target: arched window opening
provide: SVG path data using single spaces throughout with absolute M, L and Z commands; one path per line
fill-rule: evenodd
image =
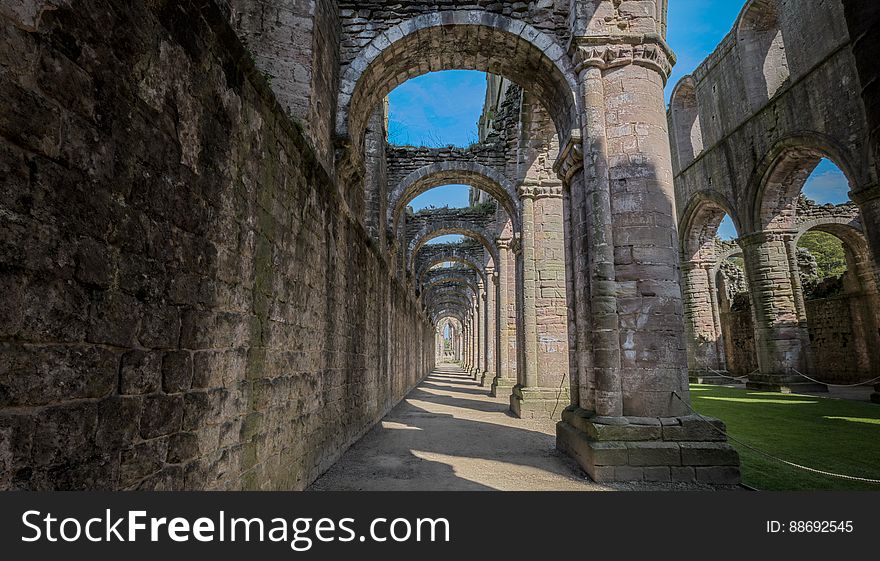
M 737 29 L 737 41 L 743 69 L 743 78 L 748 99 L 753 110 L 760 108 L 776 95 L 790 81 L 790 71 L 783 33 L 779 24 L 777 0 L 755 0 L 745 9 Z
M 695 86 L 692 78 L 686 77 L 680 83 L 673 95 L 671 104 L 673 131 L 680 168 L 685 168 L 699 156 L 704 150 L 704 143 Z

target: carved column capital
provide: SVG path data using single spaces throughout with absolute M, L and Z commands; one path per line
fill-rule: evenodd
M 521 200 L 526 199 L 536 200 L 546 198 L 561 198 L 563 195 L 563 188 L 561 183 L 542 181 L 530 182 L 522 184 L 519 188 L 519 196 Z
M 561 149 L 553 168 L 558 177 L 563 181 L 566 187 L 570 186 L 574 175 L 583 169 L 584 162 L 583 157 L 583 146 L 582 139 L 579 133 L 573 133 L 567 140 L 565 144 Z
M 602 70 L 634 64 L 655 70 L 662 76 L 664 83 L 668 80 L 675 62 L 675 55 L 664 39 L 655 33 L 644 35 L 594 36 L 575 38 L 572 44 L 574 62 L 579 73 L 589 67 L 595 67 Z
M 497 238 L 496 243 L 497 248 L 502 251 L 507 251 L 511 250 L 511 246 L 513 241 L 512 238 Z
M 742 235 L 736 240 L 739 246 L 744 249 L 764 243 L 778 241 L 785 241 L 792 238 L 797 235 L 796 231 L 781 230 L 777 231 L 771 230 L 765 230 Z
M 522 245 L 521 238 L 518 233 L 510 242 L 510 250 L 517 256 L 522 250 Z

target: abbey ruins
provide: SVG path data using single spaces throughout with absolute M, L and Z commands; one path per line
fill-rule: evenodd
M 750 0 L 729 35 L 695 71 L 676 84 L 668 107 L 663 94 L 676 58 L 666 41 L 667 0 L 537 0 L 517 2 L 338 0 L 238 0 L 133 2 L 124 8 L 104 0 L 5 0 L 1 1 L 0 230 L 0 489 L 305 489 L 441 363 L 456 363 L 520 419 L 553 418 L 557 449 L 574 459 L 593 480 L 736 484 L 740 462 L 715 419 L 710 427 L 690 410 L 689 381 L 744 380 L 751 387 L 783 392 L 811 390 L 811 378 L 847 383 L 880 377 L 880 167 L 880 97 L 870 1 Z M 480 70 L 490 76 L 479 141 L 467 148 L 395 146 L 388 143 L 386 95 L 412 77 L 448 69 Z M 833 289 L 805 288 L 797 241 L 809 231 L 828 232 L 845 244 L 847 271 Z M 800 197 L 804 182 L 822 158 L 835 162 L 848 178 L 851 204 L 820 206 Z M 447 183 L 471 185 L 474 205 L 466 209 L 407 210 L 414 197 Z M 721 242 L 716 235 L 724 215 L 736 226 L 737 240 Z M 448 234 L 466 235 L 465 243 L 428 243 Z

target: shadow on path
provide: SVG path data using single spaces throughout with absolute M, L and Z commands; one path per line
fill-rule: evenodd
M 608 488 L 589 481 L 575 463 L 555 450 L 555 423 L 551 420 L 521 420 L 510 415 L 506 398 L 493 398 L 466 374 L 460 370 L 441 366 L 416 388 L 375 427 L 345 453 L 333 467 L 311 486 L 310 490 L 600 490 Z

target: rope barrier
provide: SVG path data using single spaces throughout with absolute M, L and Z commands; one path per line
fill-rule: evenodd
M 553 412 L 551 415 L 551 419 L 555 420 L 555 415 L 558 408 L 562 393 L 565 382 L 567 378 L 568 373 L 564 371 L 563 377 L 558 390 L 557 393 L 556 401 Z
M 719 377 L 740 381 L 748 379 L 751 375 L 757 373 L 758 370 L 752 372 L 746 375 L 738 377 L 734 377 L 727 375 L 723 374 L 719 371 L 709 368 L 707 368 L 707 372 Z
M 706 419 L 699 413 L 674 390 L 673 395 L 683 403 L 691 412 L 717 432 L 734 442 L 761 455 L 795 468 L 809 472 L 825 476 L 877 485 L 880 485 L 880 479 L 872 479 L 835 473 L 806 466 L 780 458 L 744 442 L 731 436 L 725 431 L 720 429 Z
M 836 384 L 823 382 L 810 377 L 802 373 L 796 369 L 792 368 L 791 370 L 795 373 L 804 378 L 815 383 L 831 387 L 838 387 L 845 388 L 863 386 L 868 386 L 875 382 L 880 381 L 880 376 L 867 381 L 861 382 L 854 384 Z

